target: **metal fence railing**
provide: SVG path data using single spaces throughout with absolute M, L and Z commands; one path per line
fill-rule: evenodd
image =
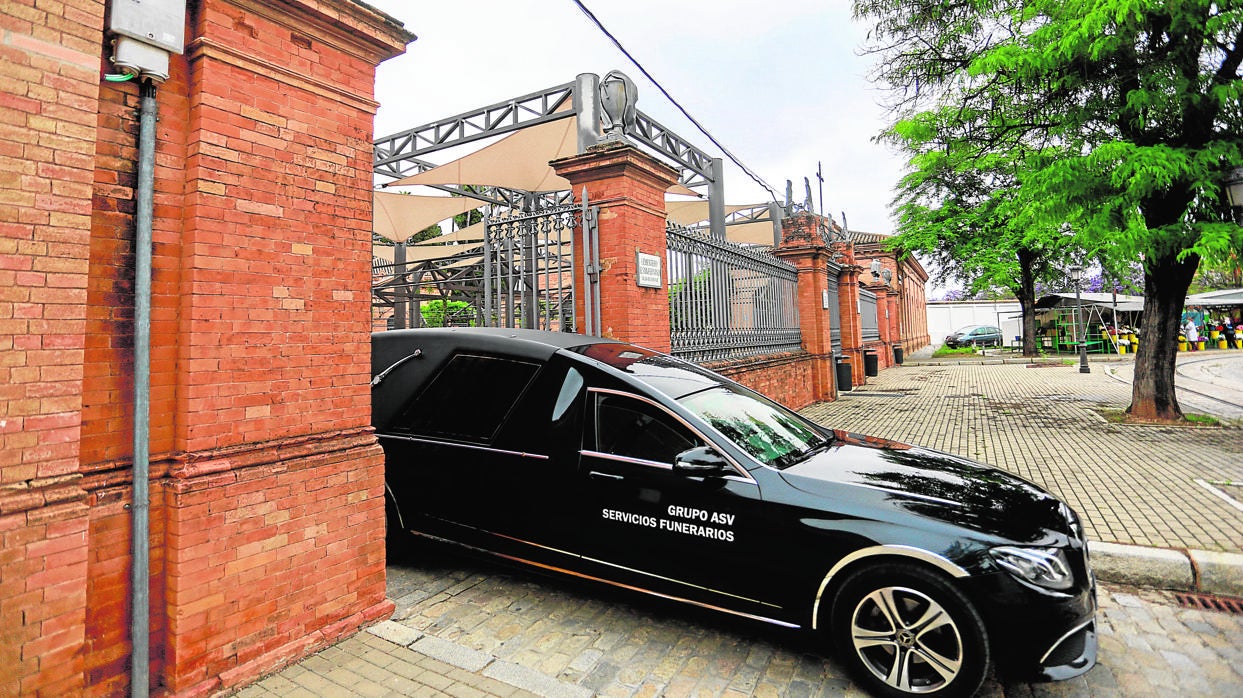
M 797 307 L 797 272 L 793 266 L 775 257 L 766 250 L 747 247 L 711 237 L 706 233 L 669 222 L 666 227 L 667 249 L 666 277 L 669 297 L 672 353 L 694 363 L 801 350 L 801 339 Z

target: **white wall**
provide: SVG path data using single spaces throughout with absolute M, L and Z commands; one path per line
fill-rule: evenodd
M 1021 307 L 1017 301 L 928 301 L 927 306 L 928 329 L 931 345 L 935 348 L 943 345 L 946 336 L 963 326 L 977 324 L 1001 327 L 1003 344 L 1008 346 L 1022 335 Z

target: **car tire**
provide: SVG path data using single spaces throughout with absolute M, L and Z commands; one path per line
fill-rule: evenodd
M 839 657 L 872 694 L 884 696 L 970 696 L 977 690 L 989 672 L 991 659 L 986 627 L 972 604 L 951 582 L 937 572 L 910 564 L 886 563 L 857 570 L 844 580 L 834 596 L 828 630 Z

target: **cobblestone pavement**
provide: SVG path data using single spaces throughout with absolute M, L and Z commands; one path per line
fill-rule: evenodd
M 389 596 L 398 604 L 393 619 L 239 692 L 246 698 L 302 696 L 568 696 L 862 696 L 835 660 L 806 636 L 606 589 L 492 566 L 437 546 L 418 546 L 410 560 L 389 565 Z M 1102 587 L 1099 665 L 1082 677 L 1064 682 L 1031 685 L 991 676 L 979 694 L 984 697 L 1077 696 L 1119 697 L 1243 695 L 1243 616 L 1178 608 L 1165 593 Z
M 1243 428 L 1232 426 L 1217 428 L 1116 424 L 1106 421 L 1099 410 L 1124 410 L 1130 403 L 1130 384 L 1111 378 L 1099 363 L 1090 374 L 1079 374 L 1077 365 L 1054 364 L 1038 368 L 1017 364 L 902 365 L 885 371 L 834 402 L 814 405 L 802 413 L 825 425 L 926 446 L 987 462 L 1036 482 L 1065 500 L 1085 518 L 1092 540 L 1168 548 L 1188 548 L 1233 552 L 1243 549 Z

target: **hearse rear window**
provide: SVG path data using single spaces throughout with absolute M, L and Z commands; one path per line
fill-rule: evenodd
M 420 394 L 410 402 L 393 424 L 392 431 L 419 436 L 477 443 L 489 443 L 539 370 L 540 364 L 496 357 L 460 354 L 453 357 Z

